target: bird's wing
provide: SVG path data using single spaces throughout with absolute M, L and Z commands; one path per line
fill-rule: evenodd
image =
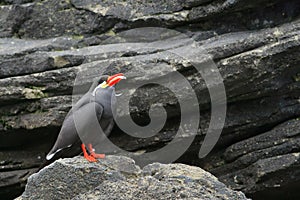
M 102 105 L 97 103 L 98 102 L 92 102 L 80 108 L 80 113 L 77 113 L 76 120 L 75 119 L 76 125 L 76 127 L 79 133 L 81 139 L 83 143 L 87 144 L 89 143 L 93 143 L 98 140 L 101 140 L 102 135 L 104 131 L 103 129 L 102 131 L 102 126 L 101 121 L 103 120 L 102 115 L 103 117 L 103 107 Z
M 71 146 L 81 140 L 86 140 L 86 138 L 90 138 L 96 135 L 95 128 L 99 122 L 97 121 L 101 118 L 103 111 L 103 107 L 99 104 L 94 102 L 90 102 L 85 104 L 84 103 L 78 108 L 80 109 L 74 110 L 69 112 L 64 121 L 62 126 L 55 144 L 46 157 L 48 161 L 57 153 Z M 79 138 L 78 132 L 81 136 Z
M 83 106 L 91 102 L 91 94 L 92 93 L 88 92 L 80 98 L 76 103 L 76 104 L 72 106 L 72 107 L 67 114 L 65 118 L 66 120 L 73 112 L 73 110 L 77 110 L 81 108 Z
M 92 97 L 90 92 L 88 92 L 80 98 L 76 103 L 74 106 L 75 107 L 78 109 L 83 106 L 91 102 L 91 99 Z
M 53 147 L 50 151 L 46 157 L 47 160 L 49 160 L 57 153 L 63 150 L 64 149 L 72 146 L 72 144 L 76 143 L 77 140 L 80 140 L 77 134 L 73 116 L 73 112 L 70 111 L 71 115 L 70 113 L 65 119 L 62 125 L 61 129 L 59 133 L 56 141 Z

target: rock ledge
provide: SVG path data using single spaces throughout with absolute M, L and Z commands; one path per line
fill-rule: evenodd
M 21 200 L 32 199 L 110 199 L 200 199 L 230 199 L 234 200 L 247 199 L 243 193 L 234 191 L 228 188 L 215 177 L 209 173 L 200 168 L 182 164 L 166 164 L 154 163 L 146 166 L 142 169 L 134 163 L 133 159 L 122 156 L 108 156 L 104 159 L 96 163 L 89 163 L 83 157 L 79 156 L 74 158 L 60 159 L 48 166 L 44 168 L 39 172 L 30 176 L 24 193 L 17 199 Z

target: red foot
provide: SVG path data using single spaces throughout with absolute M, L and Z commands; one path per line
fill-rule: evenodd
M 92 152 L 91 155 L 92 156 L 95 158 L 105 159 L 103 158 L 105 158 L 105 154 L 98 154 L 94 152 Z
M 88 144 L 88 146 L 91 156 L 95 157 L 93 158 L 97 158 L 104 159 L 105 158 L 105 154 L 99 154 L 95 153 L 94 149 L 92 148 L 92 144 Z
M 96 158 L 92 155 L 88 155 L 87 150 L 86 152 L 86 148 L 84 144 L 82 144 L 81 147 L 85 158 L 90 162 L 97 162 Z
M 89 157 L 84 157 L 90 162 L 97 162 L 97 159 L 92 156 L 87 156 Z

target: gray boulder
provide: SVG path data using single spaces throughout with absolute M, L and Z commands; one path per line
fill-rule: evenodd
M 204 199 L 210 200 L 225 199 L 240 200 L 247 199 L 243 193 L 234 191 L 228 188 L 215 177 L 209 173 L 199 168 L 181 164 L 162 164 L 156 163 L 145 166 L 142 170 L 130 158 L 121 156 L 108 156 L 104 159 L 100 160 L 96 163 L 89 163 L 82 157 L 77 157 L 69 159 L 60 159 L 48 166 L 44 168 L 39 172 L 30 176 L 24 193 L 17 199 L 21 200 L 32 199 L 50 200 L 55 199 L 123 199 Z

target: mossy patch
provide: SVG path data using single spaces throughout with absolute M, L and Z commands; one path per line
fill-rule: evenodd
M 31 87 L 30 87 L 23 89 L 22 93 L 25 97 L 27 99 L 38 99 L 43 98 L 48 96 L 47 93 L 45 93 L 42 91 L 46 89 L 43 87 L 37 87 L 33 86 Z
M 84 36 L 82 35 L 74 35 L 73 34 L 72 39 L 76 40 L 80 40 L 84 39 Z
M 61 56 L 57 56 L 53 58 L 54 62 L 54 66 L 59 68 L 64 67 L 70 64 L 70 62 L 68 60 Z
M 8 124 L 8 122 L 6 120 L 2 119 L 0 119 L 0 123 L 3 127 L 5 131 L 6 130 L 12 129 L 12 126 Z
M 110 36 L 115 36 L 117 34 L 111 29 L 105 33 L 105 35 Z
M 300 73 L 297 73 L 297 74 L 293 76 L 294 80 L 294 81 L 299 82 L 300 80 Z

